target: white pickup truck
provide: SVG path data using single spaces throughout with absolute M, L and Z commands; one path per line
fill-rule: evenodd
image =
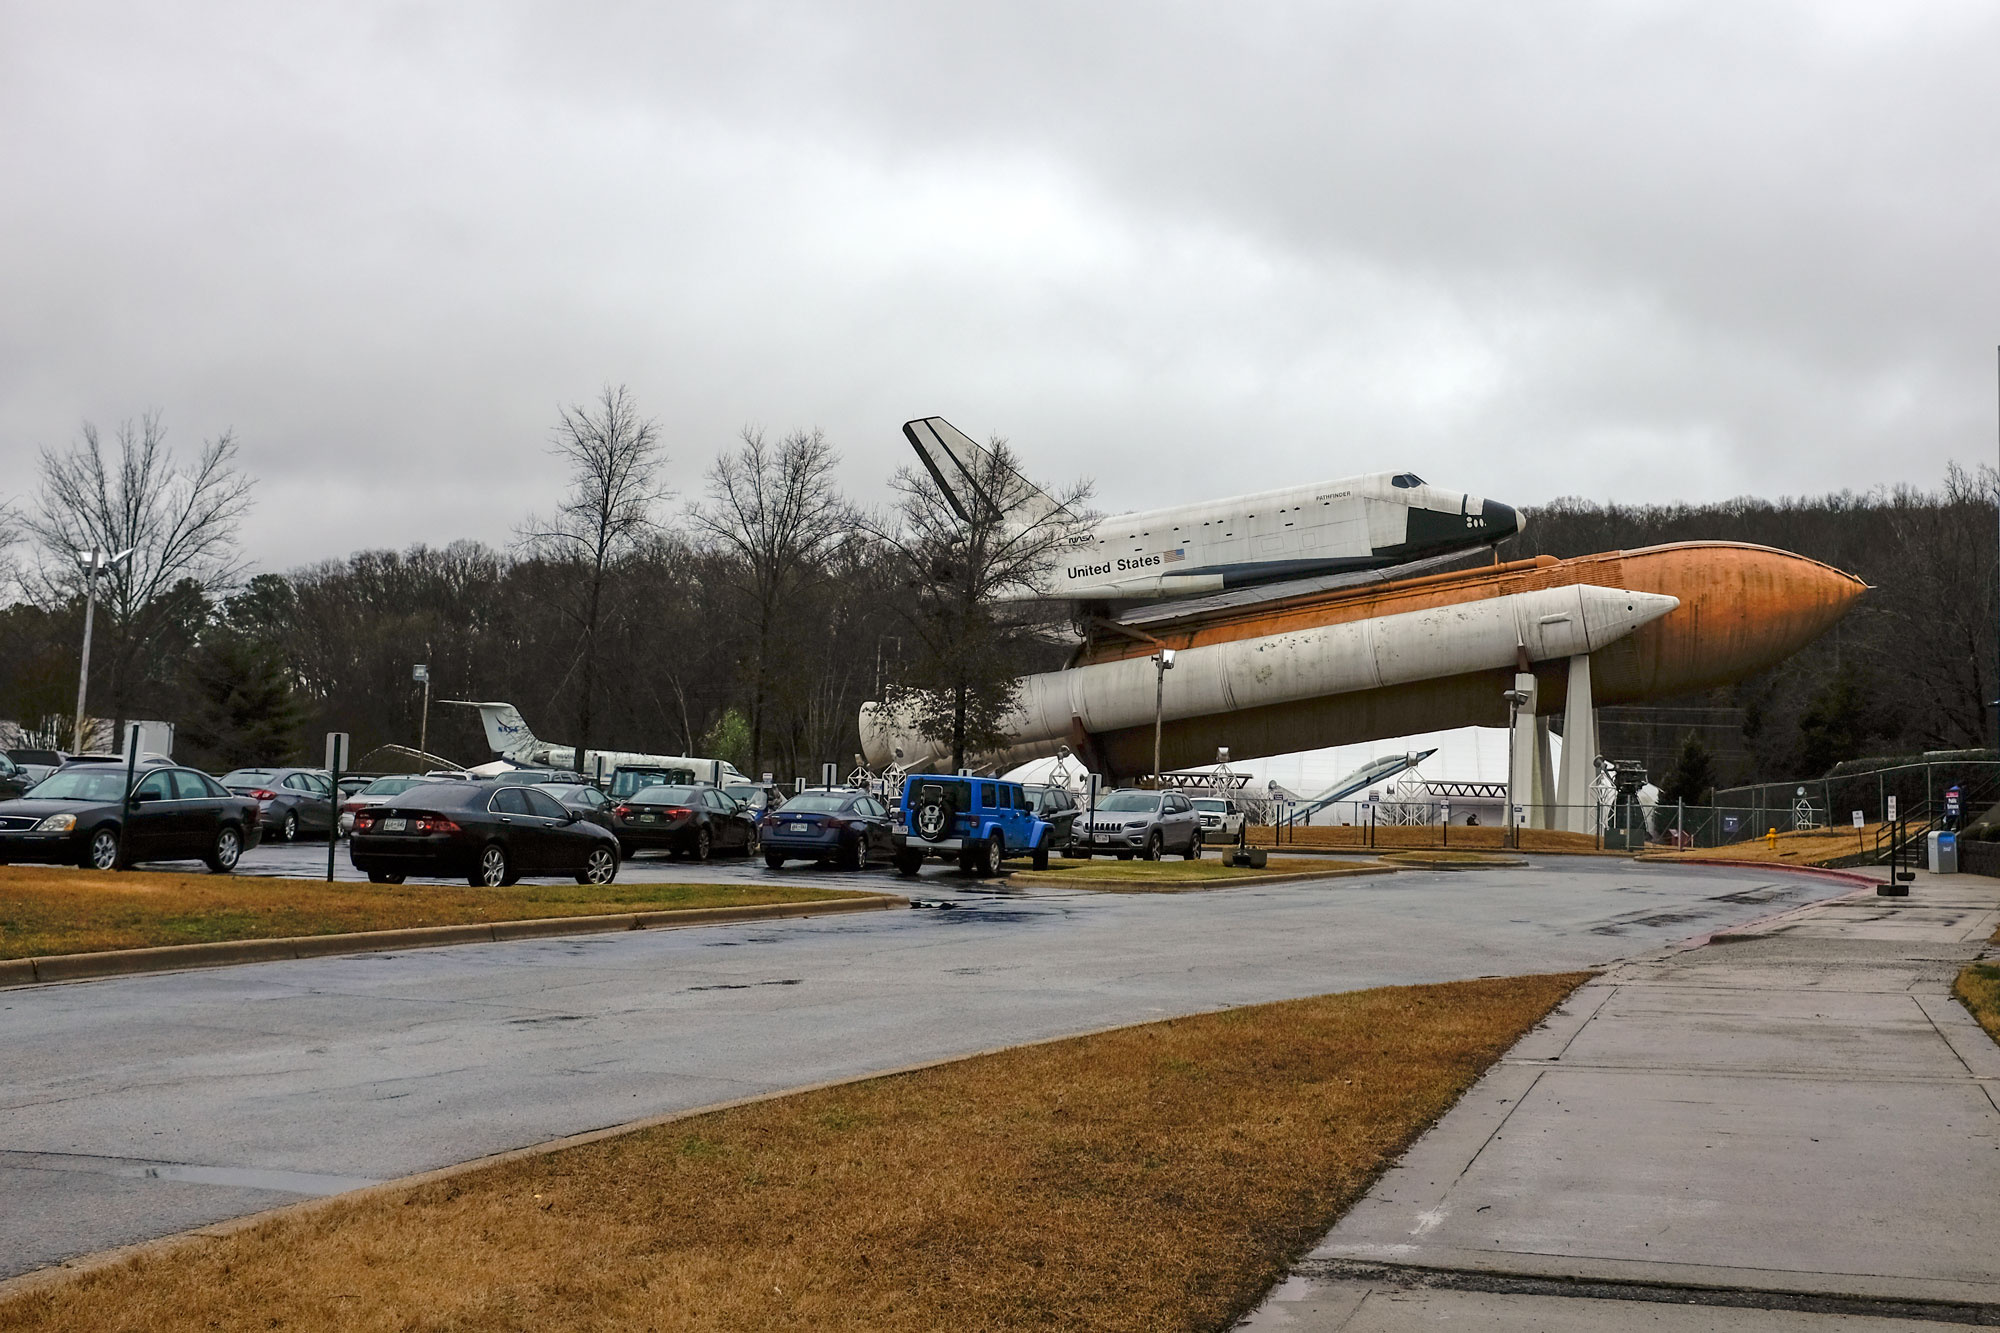
M 1247 816 L 1233 799 L 1197 797 L 1191 801 L 1200 819 L 1204 842 L 1212 846 L 1242 843 L 1244 836 Z

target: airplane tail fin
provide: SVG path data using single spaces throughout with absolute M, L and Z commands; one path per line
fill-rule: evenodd
M 495 754 L 504 756 L 535 743 L 536 739 L 518 710 L 511 703 L 439 700 L 442 703 L 475 708 L 479 710 L 487 739 Z
M 901 429 L 959 520 L 971 524 L 976 516 L 1010 515 L 1010 522 L 1024 526 L 1041 521 L 1066 508 L 993 453 L 938 416 L 907 421 Z

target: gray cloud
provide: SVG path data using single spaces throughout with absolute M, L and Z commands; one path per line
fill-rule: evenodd
M 556 405 L 621 381 L 662 421 L 684 492 L 743 423 L 824 426 L 846 454 L 848 486 L 868 500 L 902 458 L 901 420 L 939 411 L 974 433 L 1001 432 L 1050 475 L 1094 474 L 1109 509 L 1393 465 L 1520 504 L 1567 492 L 1642 501 L 1934 481 L 1946 462 L 1992 452 L 1996 88 L 1985 70 L 2000 18 L 1972 4 L 1894 13 L 1879 5 L 1016 5 L 354 5 L 329 13 L 250 5 L 33 7 L 5 0 L 0 67 L 0 499 L 27 489 L 35 448 L 158 405 L 184 445 L 233 425 L 263 486 L 246 538 L 255 559 L 278 568 L 372 544 L 504 537 L 562 481 L 543 448 Z

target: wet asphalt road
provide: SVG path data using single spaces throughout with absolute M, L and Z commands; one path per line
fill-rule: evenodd
M 0 1275 L 320 1194 L 675 1109 L 1118 1023 L 1358 987 L 1589 967 L 1839 892 L 1842 886 L 1801 876 L 1557 857 L 1522 869 L 1386 876 L 1167 896 L 988 890 L 938 866 L 926 871 L 922 892 L 962 904 L 957 910 L 902 910 L 827 918 L 355 955 L 0 991 Z M 769 876 L 762 863 L 637 861 L 625 873 L 664 878 Z M 325 871 L 325 844 L 254 852 L 245 872 Z M 800 866 L 780 873 L 820 882 L 909 889 L 893 874 L 848 875 Z

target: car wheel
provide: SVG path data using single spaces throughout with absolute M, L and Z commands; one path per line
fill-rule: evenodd
M 369 881 L 378 884 L 402 884 L 405 880 L 406 876 L 402 873 L 379 870 L 371 870 L 367 872 Z
M 119 853 L 117 830 L 109 827 L 101 827 L 92 834 L 80 859 L 81 868 L 105 871 L 122 868 Z
M 868 854 L 865 834 L 857 837 L 852 846 L 841 847 L 838 861 L 841 869 L 851 871 L 862 871 L 868 869 Z
M 468 876 L 469 883 L 474 887 L 496 888 L 504 886 L 510 882 L 511 865 L 505 849 L 495 842 L 482 849 L 477 867 Z
M 919 874 L 924 858 L 921 853 L 905 851 L 897 854 L 895 858 L 895 866 L 899 874 L 906 877 L 914 877 Z
M 596 847 L 591 850 L 584 869 L 575 876 L 578 884 L 607 885 L 615 880 L 620 860 L 614 850 L 608 847 Z
M 744 847 L 744 854 L 746 858 L 754 857 L 761 848 L 761 835 L 759 830 L 753 827 L 749 834 Z
M 978 860 L 977 873 L 982 879 L 999 876 L 1004 858 L 1004 842 L 1001 834 L 997 831 L 990 835 L 983 847 Z
M 1202 833 L 1197 828 L 1191 836 L 1188 848 L 1184 854 L 1184 860 L 1197 860 L 1201 858 L 1203 845 Z
M 781 869 L 787 859 L 780 853 L 773 850 L 765 850 L 764 857 L 767 867 L 773 870 Z
M 242 835 L 235 825 L 224 825 L 218 832 L 214 847 L 204 860 L 211 872 L 225 874 L 233 872 L 242 854 Z
M 287 843 L 296 842 L 299 832 L 299 820 L 296 812 L 288 812 L 281 826 L 280 833 L 280 839 Z
M 711 859 L 712 851 L 712 836 L 708 827 L 702 827 L 697 829 L 692 852 L 693 859 L 699 862 L 706 862 Z
M 1049 839 L 1045 838 L 1042 843 L 1033 850 L 1031 863 L 1034 870 L 1048 870 L 1050 857 Z
M 1157 861 L 1161 859 L 1163 854 L 1163 836 L 1160 830 L 1156 829 L 1148 836 L 1142 855 L 1144 860 Z

